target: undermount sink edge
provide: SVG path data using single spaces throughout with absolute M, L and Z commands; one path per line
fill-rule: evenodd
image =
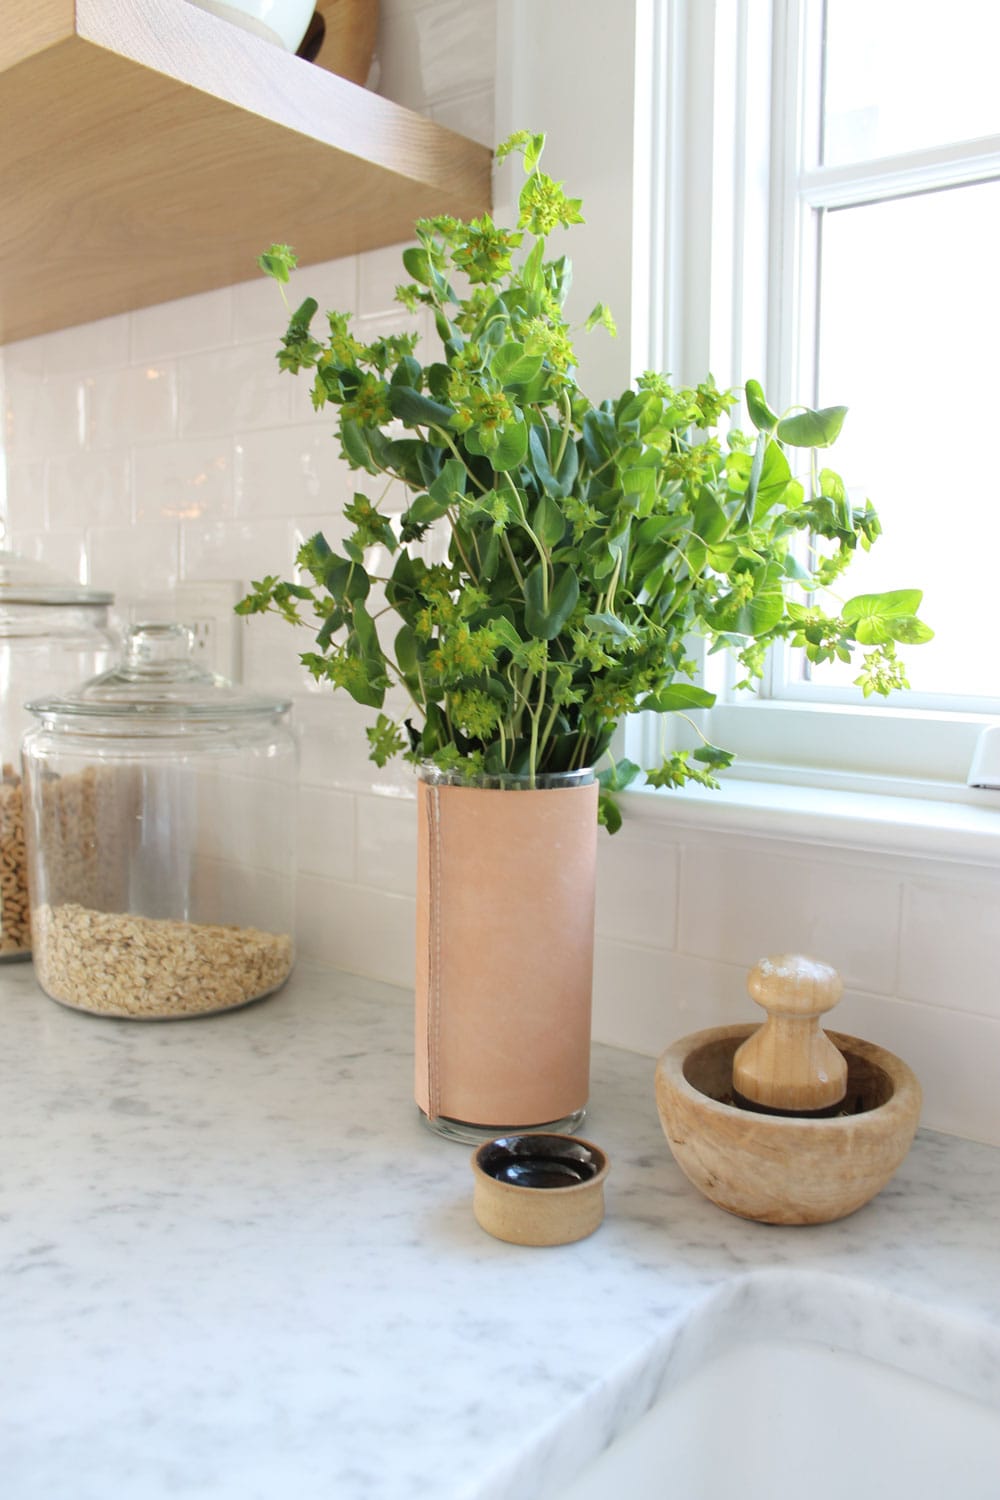
M 593 1392 L 553 1434 L 545 1464 L 550 1473 L 575 1473 L 575 1478 L 552 1492 L 553 1500 L 596 1500 L 597 1496 L 626 1493 L 634 1500 L 663 1495 L 675 1493 L 674 1449 L 663 1448 L 659 1478 L 650 1475 L 648 1491 L 628 1487 L 634 1473 L 617 1468 L 615 1458 L 642 1420 L 659 1411 L 668 1413 L 672 1399 L 717 1362 L 744 1352 L 752 1356 L 780 1344 L 790 1351 L 825 1351 L 829 1357 L 848 1356 L 847 1368 L 866 1362 L 872 1371 L 917 1382 L 928 1394 L 975 1409 L 990 1446 L 993 1475 L 1000 1473 L 1000 1332 L 918 1302 L 862 1279 L 786 1267 L 740 1274 L 716 1289 L 627 1365 L 610 1374 L 599 1395 Z M 837 1433 L 838 1413 L 824 1406 L 816 1415 L 820 1427 Z M 716 1500 L 715 1488 L 685 1493 L 685 1500 Z M 875 1500 L 860 1477 L 853 1492 L 859 1500 Z M 772 1500 L 781 1500 L 785 1492 L 775 1488 Z M 717 1425 L 719 1411 L 707 1414 Z

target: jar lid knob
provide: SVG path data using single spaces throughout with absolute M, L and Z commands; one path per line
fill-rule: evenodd
M 190 627 L 179 623 L 143 622 L 128 627 L 125 633 L 124 667 L 129 676 L 155 674 L 176 663 L 190 661 L 194 645 L 194 634 Z

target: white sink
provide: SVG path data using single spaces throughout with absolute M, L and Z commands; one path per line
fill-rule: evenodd
M 794 1273 L 784 1281 L 791 1293 L 787 1316 L 775 1319 L 773 1307 L 759 1322 L 780 1325 L 781 1337 L 753 1332 L 747 1307 L 712 1308 L 699 1340 L 696 1317 L 682 1335 L 688 1346 L 680 1376 L 667 1380 L 663 1394 L 552 1500 L 752 1500 L 989 1500 L 1000 1500 L 1000 1407 L 974 1395 L 980 1371 L 970 1367 L 971 1341 L 945 1321 L 917 1318 L 911 1342 L 895 1339 L 894 1363 L 810 1337 L 811 1316 L 801 1317 L 804 1338 L 791 1329 L 803 1309 Z M 870 1310 L 851 1293 L 845 1333 L 868 1328 L 864 1315 L 893 1295 L 872 1293 Z M 690 1356 L 700 1342 L 706 1349 L 702 1360 Z M 922 1371 L 919 1375 L 899 1366 L 908 1361 Z

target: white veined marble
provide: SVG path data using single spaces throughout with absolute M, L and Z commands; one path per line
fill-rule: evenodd
M 583 1131 L 611 1155 L 606 1222 L 590 1240 L 557 1249 L 520 1249 L 487 1238 L 472 1218 L 468 1152 L 425 1131 L 411 1101 L 410 1003 L 402 991 L 304 966 L 284 991 L 259 1005 L 213 1018 L 155 1025 L 108 1021 L 62 1010 L 39 993 L 27 964 L 0 970 L 3 1149 L 0 1158 L 0 1472 L 5 1500 L 162 1500 L 174 1496 L 230 1500 L 546 1500 L 671 1385 L 721 1347 L 765 1332 L 837 1344 L 1000 1406 L 1000 1151 L 923 1131 L 893 1182 L 873 1204 L 842 1223 L 811 1229 L 769 1229 L 730 1218 L 694 1192 L 673 1163 L 658 1124 L 649 1058 L 597 1047 L 591 1108 Z

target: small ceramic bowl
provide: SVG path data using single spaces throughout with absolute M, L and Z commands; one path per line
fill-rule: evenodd
M 293 53 L 297 50 L 309 26 L 315 7 L 315 0 L 189 0 L 196 6 L 251 32 Z
M 473 1210 L 481 1227 L 496 1238 L 524 1246 L 545 1246 L 569 1243 L 584 1238 L 596 1230 L 604 1216 L 603 1184 L 610 1167 L 605 1153 L 596 1145 L 577 1137 L 543 1133 L 528 1133 L 498 1137 L 478 1147 L 472 1157 L 474 1180 Z

